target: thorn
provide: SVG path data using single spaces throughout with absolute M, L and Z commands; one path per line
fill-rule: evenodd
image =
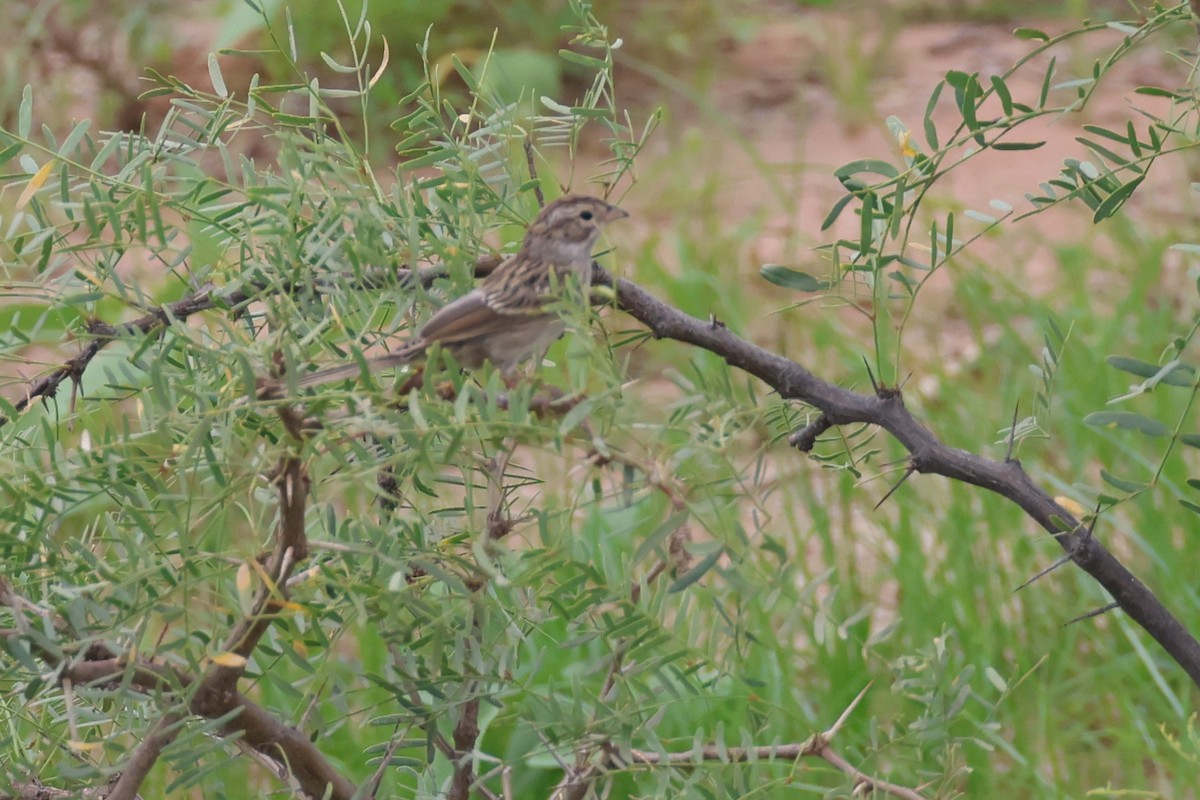
M 1065 627 L 1069 625 L 1095 617 L 1099 616 L 1119 606 L 1118 602 L 1112 602 L 1102 607 L 1086 613 L 1065 622 L 1061 627 Z
M 877 396 L 881 394 L 881 386 L 876 380 L 867 358 L 863 355 L 863 361 L 869 376 L 873 391 Z
M 878 510 L 883 503 L 916 471 L 915 467 L 910 465 L 900 480 L 896 482 L 878 502 L 874 507 L 873 510 Z
M 1069 553 L 1058 558 L 1050 565 L 1040 571 L 1017 587 L 1014 591 L 1014 593 L 1021 591 L 1046 575 L 1062 566 L 1064 564 L 1071 560 L 1072 554 Z
M 1099 500 L 1093 517 L 1082 538 L 1064 555 L 1023 583 L 1015 589 L 1014 593 L 1020 591 L 1074 558 L 1092 537 L 1097 522 L 1101 507 Z M 1056 537 L 1068 532 L 1058 532 Z
M 1005 463 L 1011 463 L 1012 459 L 1012 455 L 1015 443 L 1015 428 L 1019 411 L 1019 399 L 1014 405 L 1014 409 L 1010 426 L 1009 437 L 1005 459 Z
M 865 697 L 875 681 L 867 682 L 867 684 L 845 709 L 834 724 L 820 735 L 827 741 L 832 740 L 837 734 L 852 713 Z

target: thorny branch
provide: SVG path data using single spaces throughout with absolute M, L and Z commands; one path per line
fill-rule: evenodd
M 624 754 L 607 745 L 601 748 L 604 758 L 598 761 L 590 752 L 578 751 L 574 768 L 563 765 L 564 776 L 551 796 L 551 800 L 580 800 L 587 796 L 588 785 L 607 770 L 643 766 L 668 766 L 679 769 L 693 768 L 700 762 L 743 763 L 753 761 L 793 761 L 803 758 L 820 758 L 836 768 L 854 782 L 853 796 L 865 796 L 870 792 L 879 792 L 906 800 L 926 800 L 919 791 L 871 776 L 861 771 L 831 747 L 831 743 L 854 710 L 866 695 L 869 685 L 851 702 L 832 726 L 800 743 L 778 744 L 746 748 L 705 745 L 685 751 L 664 753 L 633 749 Z
M 1074 563 L 1100 583 L 1123 611 L 1145 629 L 1187 673 L 1196 685 L 1200 687 L 1200 643 L 1154 595 L 1073 516 L 1030 478 L 1016 459 L 996 461 L 946 445 L 909 413 L 898 390 L 882 387 L 873 395 L 860 394 L 821 380 L 798 363 L 746 341 L 722 325 L 700 320 L 660 301 L 629 280 L 616 280 L 596 265 L 592 282 L 616 289 L 617 306 L 647 326 L 656 338 L 677 340 L 705 349 L 723 358 L 730 365 L 762 380 L 785 399 L 805 402 L 821 412 L 819 419 L 792 436 L 792 443 L 806 452 L 815 445 L 816 435 L 834 425 L 869 423 L 887 430 L 910 454 L 910 468 L 919 473 L 936 474 L 993 491 L 1013 502 L 1055 538 Z
M 220 292 L 208 287 L 174 302 L 155 307 L 141 317 L 125 323 L 114 324 L 92 319 L 88 324 L 86 333 L 90 338 L 79 353 L 48 374 L 32 381 L 26 386 L 24 396 L 14 403 L 17 413 L 25 411 L 34 400 L 55 397 L 63 381 L 71 380 L 77 387 L 82 376 L 91 362 L 105 346 L 118 339 L 164 331 L 173 320 L 184 321 L 194 314 L 218 308 L 229 308 L 236 314 L 264 293 L 281 287 L 264 280 L 246 282 L 236 289 Z M 404 285 L 408 281 L 415 281 L 426 286 L 447 273 L 440 266 L 421 269 L 380 270 L 360 278 L 349 277 L 319 280 L 315 284 L 303 287 L 283 286 L 282 291 L 293 292 L 298 289 L 324 291 L 345 291 L 349 288 L 375 289 L 391 285 Z M 476 273 L 485 274 L 499 264 L 499 258 L 485 255 L 476 262 Z M 0 415 L 0 428 L 10 420 Z

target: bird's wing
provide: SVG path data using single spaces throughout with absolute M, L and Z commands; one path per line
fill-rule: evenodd
M 517 315 L 540 312 L 549 298 L 551 268 L 543 262 L 532 257 L 525 250 L 509 259 L 484 279 L 479 288 L 484 302 L 492 309 L 500 314 Z
M 433 315 L 421 328 L 419 334 L 420 338 L 429 342 L 437 341 L 443 344 L 450 344 L 484 337 L 509 330 L 513 321 L 513 316 L 528 313 L 523 309 L 495 308 L 489 301 L 489 295 L 479 288 L 447 304 Z

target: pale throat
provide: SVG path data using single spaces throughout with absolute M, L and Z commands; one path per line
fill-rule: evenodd
M 592 249 L 598 237 L 598 231 L 593 231 L 582 237 L 573 239 L 553 237 L 542 238 L 530 243 L 529 255 L 546 263 L 561 267 L 568 267 L 577 272 L 583 272 L 585 268 L 590 268 Z

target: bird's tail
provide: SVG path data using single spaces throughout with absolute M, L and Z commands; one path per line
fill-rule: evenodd
M 424 354 L 426 347 L 424 342 L 414 341 L 393 352 L 369 358 L 367 362 L 368 371 L 373 375 L 385 370 L 407 365 Z M 350 379 L 361 375 L 361 367 L 357 362 L 329 368 L 300 376 L 295 383 L 298 388 L 309 388 Z M 278 399 L 284 395 L 287 381 L 279 380 L 260 381 L 258 392 L 259 399 Z
M 297 382 L 298 388 L 308 388 L 337 382 L 355 377 L 361 374 L 361 367 L 357 362 L 317 371 L 300 377 Z M 408 364 L 424 353 L 424 347 L 416 348 L 407 346 L 394 352 L 372 357 L 367 360 L 368 371 L 373 375 L 379 372 Z

